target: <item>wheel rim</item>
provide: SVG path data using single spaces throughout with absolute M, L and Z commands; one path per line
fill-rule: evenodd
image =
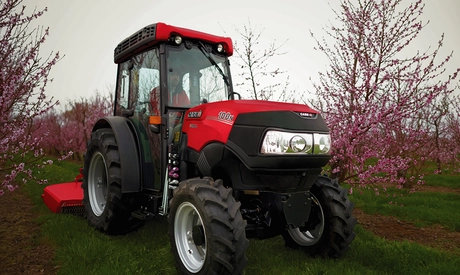
M 180 257 L 181 261 L 189 272 L 196 273 L 202 269 L 206 258 L 206 235 L 201 216 L 194 205 L 189 202 L 183 202 L 178 208 L 174 220 L 174 233 L 175 241 L 179 257 Z
M 89 168 L 88 175 L 88 193 L 90 205 L 93 212 L 96 216 L 101 216 L 104 210 L 106 205 L 107 195 L 107 170 L 105 160 L 100 152 L 96 152 L 92 157 Z
M 315 204 L 315 207 L 318 207 L 319 211 L 317 211 L 319 222 L 315 227 L 315 228 L 311 230 L 303 231 L 298 228 L 287 229 L 290 235 L 299 245 L 307 246 L 311 246 L 317 243 L 320 239 L 323 233 L 325 221 L 324 220 L 324 213 L 320 203 L 316 197 L 312 193 L 311 195 L 312 199 L 312 203 Z

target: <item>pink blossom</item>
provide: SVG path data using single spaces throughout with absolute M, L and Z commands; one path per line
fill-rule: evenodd
M 8 184 L 7 183 L 7 187 L 9 191 L 14 191 L 18 186 L 17 185 L 15 186 Z
M 59 55 L 51 55 L 47 58 L 43 58 L 39 53 L 40 46 L 48 35 L 48 30 L 40 27 L 33 28 L 31 22 L 41 16 L 46 10 L 39 11 L 35 10 L 29 15 L 25 15 L 25 6 L 21 5 L 22 0 L 0 1 L 0 57 L 1 61 L 0 76 L 0 128 L 0 166 L 3 170 L 8 171 L 3 181 L 2 188 L 6 188 L 11 191 L 15 190 L 18 186 L 12 184 L 18 173 L 24 173 L 28 176 L 32 175 L 29 167 L 43 155 L 40 149 L 40 139 L 31 136 L 34 130 L 33 123 L 37 117 L 49 111 L 54 105 L 53 99 L 48 99 L 44 92 L 49 80 L 49 75 L 51 68 L 59 59 Z M 1 193 L 5 191 L 0 189 Z
M 439 51 L 443 44 L 443 35 L 433 50 L 420 53 L 415 52 L 401 59 L 399 52 L 411 44 L 423 29 L 419 16 L 425 6 L 419 0 L 404 6 L 401 1 L 366 1 L 373 8 L 364 10 L 367 5 L 356 5 L 349 1 L 343 2 L 340 9 L 336 13 L 338 17 L 337 25 L 328 30 L 328 35 L 337 42 L 337 47 L 330 47 L 321 39 L 316 39 L 317 49 L 324 53 L 330 62 L 330 69 L 319 73 L 320 81 L 314 85 L 318 99 L 317 109 L 321 110 L 330 129 L 333 142 L 330 164 L 333 173 L 339 176 L 339 182 L 359 183 L 363 185 L 383 182 L 396 185 L 400 189 L 407 184 L 423 184 L 422 171 L 426 170 L 429 161 L 435 161 L 439 165 L 454 165 L 458 170 L 460 151 L 460 121 L 458 117 L 460 113 L 460 96 L 455 95 L 454 91 L 460 67 L 450 74 L 443 72 L 452 55 L 450 54 L 444 59 L 439 57 Z M 388 22 L 383 30 L 377 22 Z M 382 42 L 382 32 L 386 34 Z

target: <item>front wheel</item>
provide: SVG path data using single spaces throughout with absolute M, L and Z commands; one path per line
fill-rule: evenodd
M 174 190 L 174 194 L 170 204 L 170 212 L 168 217 L 169 225 L 169 236 L 172 250 L 177 266 L 181 274 L 241 274 L 247 263 L 245 252 L 249 244 L 245 234 L 246 221 L 243 220 L 240 211 L 240 203 L 235 201 L 232 195 L 232 189 L 224 187 L 222 181 L 209 178 L 197 178 L 184 181 Z
M 282 234 L 287 247 L 299 248 L 314 256 L 319 256 L 336 258 L 340 256 L 349 249 L 350 244 L 356 235 L 353 231 L 356 221 L 352 214 L 353 204 L 347 197 L 346 190 L 337 183 L 326 177 L 320 176 L 316 181 L 310 191 L 312 200 L 309 220 L 304 228 L 289 228 Z

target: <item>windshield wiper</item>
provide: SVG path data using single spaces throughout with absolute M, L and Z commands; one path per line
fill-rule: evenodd
M 217 69 L 223 78 L 224 81 L 228 88 L 230 85 L 228 78 L 216 62 L 206 49 L 202 42 L 200 41 L 198 41 L 198 47 L 203 54 L 205 55 L 212 65 L 214 65 Z

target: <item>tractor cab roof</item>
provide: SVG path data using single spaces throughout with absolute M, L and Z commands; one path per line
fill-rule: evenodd
M 201 32 L 179 27 L 169 25 L 161 22 L 149 25 L 141 29 L 118 44 L 114 51 L 114 62 L 118 64 L 127 60 L 134 55 L 160 42 L 172 41 L 177 36 L 187 39 L 203 41 L 212 44 L 221 44 L 227 56 L 231 56 L 233 53 L 233 47 L 231 38 L 218 36 L 213 35 Z

